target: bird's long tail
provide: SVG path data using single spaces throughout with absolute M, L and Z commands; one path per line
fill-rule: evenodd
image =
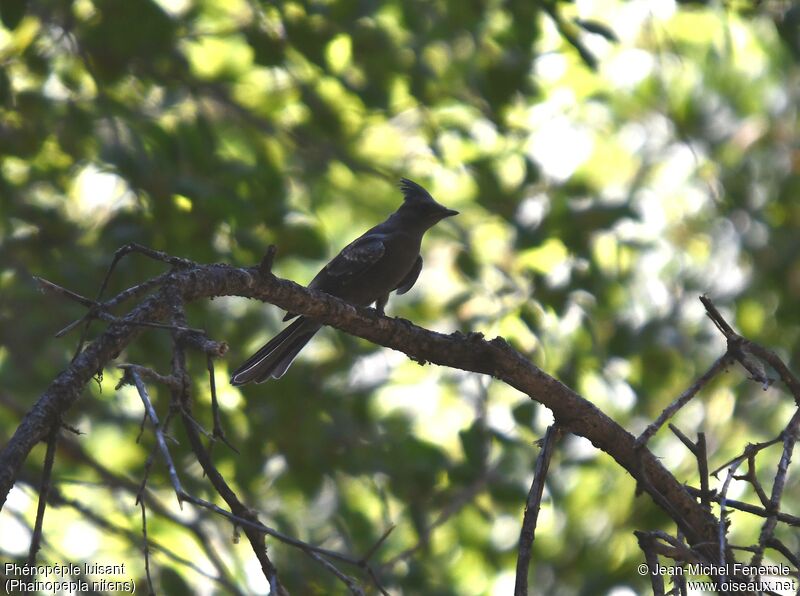
M 251 382 L 259 383 L 271 378 L 281 378 L 290 365 L 302 349 L 321 327 L 319 323 L 300 317 L 264 345 L 236 370 L 231 374 L 231 385 L 241 385 Z

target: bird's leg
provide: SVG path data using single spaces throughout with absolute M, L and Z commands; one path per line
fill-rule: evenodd
M 375 307 L 378 313 L 382 315 L 384 314 L 384 309 L 387 303 L 389 298 L 389 294 L 388 293 L 382 296 L 377 299 L 375 303 Z

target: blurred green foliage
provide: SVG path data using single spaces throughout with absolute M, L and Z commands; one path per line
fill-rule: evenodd
M 0 364 L 3 442 L 44 387 L 70 360 L 74 336 L 55 341 L 52 334 L 83 313 L 74 305 L 34 291 L 33 274 L 93 297 L 115 249 L 131 241 L 201 262 L 257 263 L 269 243 L 278 244 L 277 273 L 306 283 L 329 255 L 396 208 L 400 175 L 417 179 L 462 215 L 431 233 L 423 248 L 426 266 L 415 290 L 390 302 L 389 312 L 430 327 L 502 335 L 538 363 L 636 433 L 725 350 L 722 340 L 704 316 L 697 295 L 708 293 L 746 336 L 776 350 L 794 370 L 800 369 L 800 148 L 798 144 L 798 8 L 745 3 L 727 10 L 717 3 L 579 2 L 331 1 L 262 3 L 257 0 L 3 0 L 0 6 Z M 519 525 L 540 437 L 550 414 L 506 386 L 457 371 L 418 366 L 400 355 L 333 331 L 320 335 L 283 380 L 240 390 L 226 384 L 227 359 L 216 367 L 227 436 L 242 455 L 217 445 L 214 461 L 266 524 L 315 544 L 359 554 L 366 552 L 392 523 L 398 526 L 373 559 L 386 587 L 409 594 L 505 594 L 511 591 Z M 647 590 L 632 529 L 673 528 L 649 499 L 635 498 L 632 480 L 583 440 L 566 439 L 553 460 L 534 550 L 532 586 L 536 594 L 600 594 L 616 589 Z M 774 436 L 790 416 L 791 402 L 778 387 L 763 391 L 733 368 L 677 416 L 684 433 L 708 432 L 713 468 L 753 442 Z M 142 406 L 130 389 L 112 390 L 119 374 L 112 364 L 69 413 L 85 451 L 121 476 L 139 482 L 153 439 L 147 429 L 137 445 Z M 140 545 L 65 507 L 48 509 L 41 560 L 58 563 L 103 560 L 123 562 L 141 587 L 145 575 Z M 191 306 L 189 323 L 230 344 L 234 365 L 279 328 L 277 309 L 236 298 Z M 59 489 L 135 537 L 141 522 L 131 493 L 110 486 L 79 457 L 58 453 L 55 475 Z M 337 594 L 344 586 L 301 552 L 269 540 L 270 552 L 286 585 L 300 593 Z M 204 524 L 242 592 L 267 592 L 248 545 L 232 541 L 230 526 L 217 519 Z M 0 516 L 2 559 L 23 557 L 36 494 L 22 482 Z M 152 563 L 156 585 L 167 594 L 218 589 L 194 569 L 156 551 Z M 202 546 L 180 526 L 150 514 L 149 536 L 214 575 Z M 168 372 L 170 338 L 151 329 L 118 358 Z M 682 482 L 697 483 L 692 458 L 664 431 L 651 446 Z M 174 455 L 186 488 L 201 497 L 214 498 L 177 429 Z M 162 271 L 162 267 L 134 255 L 120 265 L 109 291 L 119 290 Z M 167 507 L 189 520 L 210 515 L 175 505 L 164 466 L 157 462 L 147 484 Z M 205 360 L 193 354 L 197 418 L 211 426 Z M 731 542 L 745 545 L 756 538 L 760 523 L 736 515 Z M 25 478 L 36 479 L 44 454 L 37 449 L 28 460 Z M 796 474 L 787 486 L 786 508 L 798 507 Z M 166 412 L 168 393 L 152 386 L 159 412 Z M 797 535 L 778 535 L 793 550 L 800 548 Z M 774 466 L 778 452 L 768 451 L 762 468 Z

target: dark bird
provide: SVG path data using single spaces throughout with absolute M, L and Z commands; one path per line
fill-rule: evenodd
M 410 290 L 419 276 L 423 262 L 420 252 L 421 241 L 425 232 L 441 220 L 459 213 L 440 205 L 423 187 L 404 177 L 399 184 L 404 197 L 404 203 L 383 222 L 377 225 L 349 244 L 316 275 L 308 286 L 360 306 L 367 306 L 374 303 L 381 314 L 392 291 L 403 294 Z M 298 317 L 295 321 L 269 341 L 231 374 L 231 384 L 238 385 L 281 377 L 302 349 L 321 327 L 320 323 L 310 318 L 288 312 L 283 321 Z

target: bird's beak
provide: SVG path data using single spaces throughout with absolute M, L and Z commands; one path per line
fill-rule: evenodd
M 455 210 L 445 208 L 443 214 L 442 219 L 449 217 L 451 217 L 459 214 L 459 212 Z

